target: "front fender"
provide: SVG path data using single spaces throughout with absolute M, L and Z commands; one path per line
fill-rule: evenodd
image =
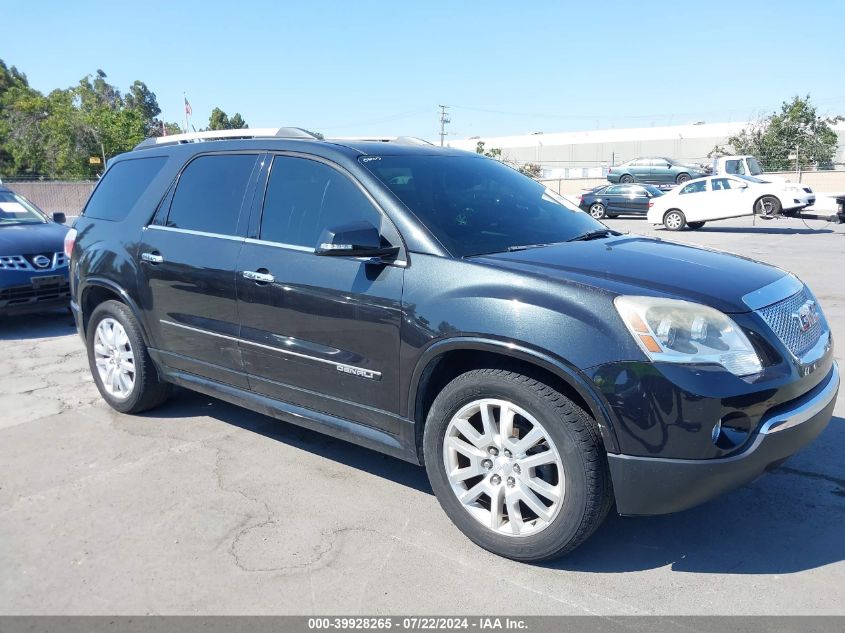
M 603 397 L 594 387 L 593 383 L 575 367 L 563 359 L 557 358 L 544 352 L 515 342 L 475 336 L 457 336 L 433 342 L 422 352 L 414 369 L 410 383 L 407 417 L 415 420 L 415 410 L 419 388 L 427 369 L 446 353 L 457 350 L 489 352 L 529 363 L 552 373 L 577 392 L 590 408 L 589 412 L 597 422 L 607 453 L 618 453 L 619 451 L 611 409 Z

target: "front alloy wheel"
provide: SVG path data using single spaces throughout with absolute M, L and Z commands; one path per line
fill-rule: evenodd
M 565 479 L 562 462 L 554 443 L 540 422 L 529 413 L 511 402 L 497 399 L 483 399 L 469 403 L 454 415 L 448 424 L 443 450 L 443 460 L 453 493 L 471 516 L 481 524 L 498 533 L 515 537 L 530 535 L 547 528 L 557 515 L 564 497 Z
M 500 368 L 489 367 L 471 370 L 452 379 L 437 395 L 426 418 L 423 436 L 423 458 L 432 488 L 447 515 L 468 538 L 493 553 L 517 560 L 534 562 L 555 558 L 569 552 L 589 537 L 606 516 L 613 498 L 605 453 L 596 422 L 584 409 L 550 385 L 535 377 Z

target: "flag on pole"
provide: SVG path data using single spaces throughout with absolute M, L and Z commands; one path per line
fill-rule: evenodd
M 192 116 L 192 108 L 186 97 L 184 99 L 185 114 L 188 115 Z

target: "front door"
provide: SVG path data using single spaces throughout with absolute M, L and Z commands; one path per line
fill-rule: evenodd
M 164 364 L 172 368 L 244 388 L 248 388 L 237 342 L 239 326 L 237 315 L 235 268 L 246 228 L 250 186 L 258 154 L 217 154 L 200 156 L 191 161 L 180 175 L 175 190 L 157 215 L 154 223 L 144 229 L 139 250 L 144 283 L 139 284 L 144 309 L 150 317 L 148 323 L 154 346 Z
M 314 251 L 323 230 L 365 220 L 379 228 L 395 246 L 400 244 L 398 233 L 356 182 L 334 165 L 309 158 L 280 154 L 273 159 L 261 211 L 237 262 L 237 282 L 243 357 L 251 388 L 262 395 L 348 419 L 354 419 L 389 432 L 398 432 L 398 362 L 404 256 L 401 252 L 397 264 L 375 264 L 358 258 L 318 256 Z

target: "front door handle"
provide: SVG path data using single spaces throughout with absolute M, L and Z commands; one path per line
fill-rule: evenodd
M 156 252 L 146 252 L 141 254 L 141 259 L 146 262 L 154 264 L 159 264 L 164 262 L 164 258 Z
M 272 283 L 276 280 L 273 275 L 269 273 L 257 271 L 243 271 L 242 276 L 247 279 L 262 283 Z

